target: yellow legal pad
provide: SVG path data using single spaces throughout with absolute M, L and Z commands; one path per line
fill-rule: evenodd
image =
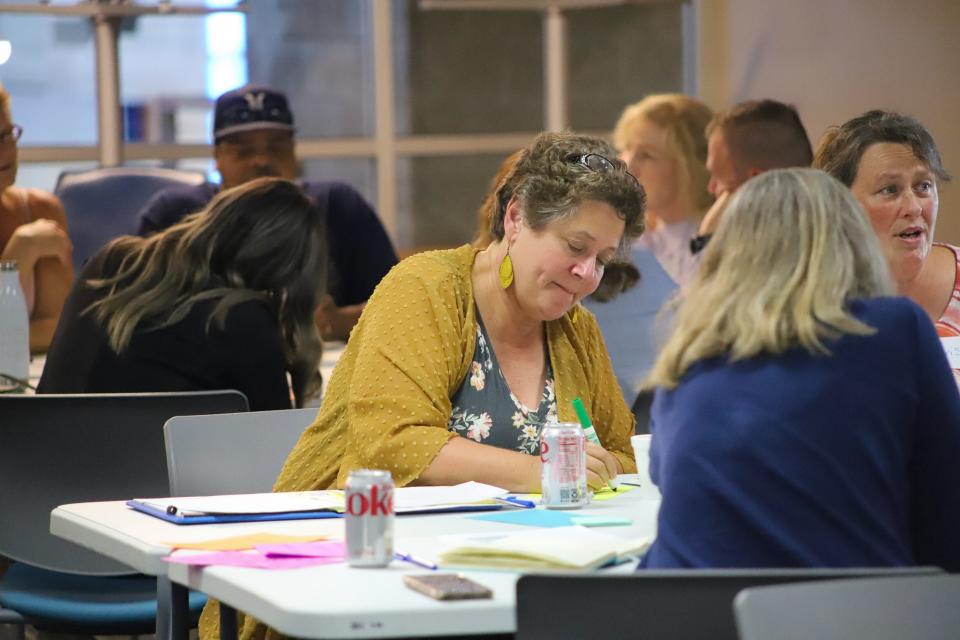
M 175 549 L 185 549 L 215 551 L 234 551 L 252 549 L 257 545 L 305 542 L 310 542 L 329 539 L 328 535 L 323 534 L 317 535 L 290 535 L 263 532 L 250 534 L 202 541 L 178 542 L 163 542 Z

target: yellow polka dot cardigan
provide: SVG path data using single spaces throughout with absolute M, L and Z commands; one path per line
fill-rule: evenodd
M 456 249 L 419 253 L 401 262 L 383 280 L 370 299 L 331 378 L 316 421 L 304 433 L 288 459 L 275 486 L 277 492 L 342 487 L 350 471 L 357 468 L 389 469 L 398 487 L 418 477 L 450 438 L 460 437 L 447 429 L 452 397 L 467 374 L 475 345 L 476 319 L 470 270 L 478 250 L 466 245 Z M 578 396 L 583 399 L 605 448 L 618 457 L 626 473 L 636 471 L 629 440 L 634 428 L 633 416 L 623 399 L 594 317 L 578 305 L 561 318 L 545 324 L 560 420 L 577 421 L 570 402 Z

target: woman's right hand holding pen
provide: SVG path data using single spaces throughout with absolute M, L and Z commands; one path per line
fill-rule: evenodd
M 588 442 L 586 446 L 587 480 L 589 488 L 593 491 L 597 491 L 610 485 L 611 481 L 621 472 L 620 463 L 616 457 L 599 445 Z

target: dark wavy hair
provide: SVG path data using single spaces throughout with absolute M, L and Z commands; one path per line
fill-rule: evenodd
M 880 110 L 870 110 L 838 126 L 831 127 L 820 140 L 812 165 L 828 173 L 850 188 L 856 179 L 860 163 L 868 148 L 874 144 L 883 143 L 903 144 L 909 147 L 916 158 L 920 161 L 941 181 L 948 182 L 952 178 L 944 168 L 941 157 L 931 134 L 916 118 L 898 113 Z
M 99 254 L 105 264 L 119 264 L 108 276 L 86 282 L 91 288 L 108 290 L 102 298 L 87 309 L 107 331 L 111 348 L 119 354 L 127 347 L 136 328 L 156 329 L 172 325 L 184 319 L 196 303 L 206 300 L 217 300 L 207 323 L 208 332 L 213 323 L 222 329 L 231 306 L 251 300 L 266 300 L 276 311 L 298 406 L 320 383 L 317 367 L 323 349 L 312 315 L 326 286 L 326 244 L 322 218 L 297 184 L 279 178 L 260 178 L 219 193 L 206 208 L 148 239 L 130 236 L 115 239 Z

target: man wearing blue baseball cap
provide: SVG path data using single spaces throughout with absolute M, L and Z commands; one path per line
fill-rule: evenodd
M 201 210 L 220 190 L 237 186 L 258 177 L 271 176 L 294 180 L 299 172 L 294 150 L 294 119 L 285 94 L 268 87 L 249 84 L 219 96 L 215 105 L 213 134 L 214 142 L 213 154 L 222 184 L 207 182 L 200 185 L 167 189 L 154 196 L 140 213 L 138 235 L 147 236 L 170 226 L 189 214 Z M 379 219 L 369 204 L 350 186 L 342 182 L 306 181 L 300 184 L 307 195 L 314 200 L 321 214 L 325 216 L 330 264 L 327 288 L 329 295 L 318 314 L 318 324 L 325 339 L 345 340 L 376 285 L 397 261 L 397 256 Z

